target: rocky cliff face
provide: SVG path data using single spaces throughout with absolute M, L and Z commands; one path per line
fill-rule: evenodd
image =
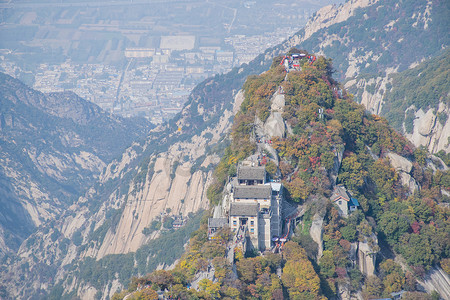
M 20 282 L 13 273 L 22 273 L 21 266 L 25 264 L 30 267 L 25 273 L 33 273 L 41 264 L 58 265 L 58 268 L 46 268 L 47 272 L 54 274 L 54 280 L 63 280 L 66 291 L 73 291 L 84 299 L 90 299 L 98 290 L 80 278 L 72 277 L 70 284 L 64 281 L 67 274 L 62 267 L 72 265 L 77 261 L 89 257 L 99 260 L 110 254 L 123 254 L 136 251 L 143 245 L 163 234 L 159 231 L 146 235 L 144 230 L 155 220 L 159 221 L 164 217 L 187 216 L 202 209 L 208 208 L 209 202 L 206 196 L 206 190 L 212 178 L 212 172 L 219 159 L 215 149 L 223 142 L 223 138 L 231 126 L 232 117 L 242 103 L 243 95 L 238 92 L 230 107 L 222 111 L 217 121 L 211 126 L 185 140 L 180 139 L 183 135 L 183 128 L 188 127 L 189 115 L 182 116 L 177 122 L 177 129 L 168 136 L 179 141 L 169 144 L 168 149 L 162 152 L 150 150 L 159 140 L 158 132 L 165 131 L 163 127 L 155 129 L 148 140 L 142 144 L 135 143 L 118 159 L 109 164 L 99 177 L 97 187 L 89 189 L 86 194 L 68 208 L 60 218 L 47 227 L 34 234 L 18 251 L 20 260 L 3 279 L 7 282 Z M 49 278 L 36 274 L 28 276 L 27 281 L 35 283 L 25 289 L 12 290 L 11 294 L 17 297 L 25 297 L 35 293 L 43 284 L 46 289 Z M 104 292 L 105 297 L 109 294 L 109 290 Z M 117 287 L 110 292 L 116 291 Z
M 450 152 L 450 120 L 448 119 L 443 123 L 438 120 L 438 115 L 443 114 L 450 117 L 450 108 L 443 103 L 440 103 L 438 110 L 433 109 L 429 109 L 425 112 L 421 109 L 416 112 L 414 122 L 413 133 L 405 135 L 416 145 L 421 145 L 426 147 L 430 152 L 435 153 L 441 150 L 443 150 L 448 153 Z
M 145 163 L 136 168 L 138 172 L 134 179 L 127 183 L 125 195 L 117 198 L 117 192 L 111 192 L 110 201 L 102 203 L 97 219 L 102 219 L 105 211 L 112 208 L 122 208 L 118 223 L 108 230 L 103 241 L 98 248 L 92 249 L 85 253 L 94 254 L 97 260 L 109 254 L 117 254 L 135 251 L 141 246 L 156 236 L 147 236 L 141 232 L 154 220 L 159 219 L 161 215 L 186 216 L 190 214 L 209 207 L 209 202 L 206 196 L 206 190 L 212 178 L 212 173 L 219 159 L 213 148 L 219 146 L 231 126 L 232 119 L 243 100 L 243 96 L 240 92 L 235 95 L 231 108 L 223 110 L 216 122 L 199 133 L 192 136 L 187 140 L 171 143 L 166 151 L 160 153 L 156 152 L 146 157 Z M 100 181 L 106 183 L 110 180 L 124 176 L 131 162 L 138 157 L 131 147 L 128 151 L 130 155 L 124 155 L 122 159 L 114 162 L 107 167 L 105 173 L 101 176 Z M 175 139 L 183 136 L 183 128 L 188 125 L 189 117 L 185 112 L 192 107 L 188 105 L 182 112 L 182 117 L 177 120 L 177 130 L 171 134 Z M 143 152 L 153 144 L 156 138 L 152 138 L 141 147 Z M 96 226 L 102 226 L 100 221 Z
M 432 154 L 442 150 L 448 153 L 450 149 L 449 136 L 450 124 L 448 116 L 450 115 L 449 100 L 449 92 L 446 82 L 440 79 L 448 76 L 449 52 L 447 51 L 442 56 L 428 60 L 405 71 L 396 74 L 396 70 L 388 69 L 384 77 L 377 77 L 349 80 L 345 86 L 351 88 L 360 87 L 361 103 L 365 105 L 370 112 L 385 116 L 398 130 L 404 134 L 417 146 L 425 146 Z
M 423 281 L 419 281 L 419 283 L 430 295 L 434 291 L 438 292 L 442 299 L 446 299 L 450 298 L 450 279 L 447 273 L 442 270 L 443 269 L 437 268 L 432 268 L 425 277 Z
M 101 171 L 112 158 L 121 152 L 126 144 L 145 134 L 145 123 L 141 125 L 113 117 L 101 111 L 100 108 L 80 98 L 72 93 L 57 93 L 46 95 L 30 89 L 17 80 L 4 74 L 0 74 L 0 189 L 0 224 L 2 228 L 0 253 L 6 253 L 17 249 L 20 244 L 35 228 L 56 217 L 77 197 L 84 191 L 87 184 L 98 177 Z M 126 137 L 123 134 L 128 131 L 134 132 Z
M 312 35 L 320 30 L 331 26 L 337 23 L 343 22 L 347 20 L 354 15 L 356 10 L 360 8 L 364 8 L 371 5 L 375 4 L 379 0 L 351 0 L 344 3 L 340 5 L 329 5 L 322 8 L 316 12 L 314 16 L 310 19 L 305 27 L 304 31 L 304 35 L 295 37 L 300 39 L 293 43 L 298 43 L 306 40 L 312 36 Z
M 388 86 L 392 84 L 392 79 L 388 76 L 396 72 L 396 70 L 389 67 L 386 71 L 386 75 L 382 77 L 371 78 L 365 79 L 351 79 L 345 83 L 345 88 L 349 89 L 353 89 L 357 88 L 359 90 L 361 102 L 367 109 L 369 111 L 374 114 L 381 115 L 384 102 L 385 91 L 386 91 Z M 375 87 L 375 91 L 372 91 L 370 87 Z
M 143 229 L 150 225 L 151 221 L 160 218 L 161 214 L 178 215 L 186 216 L 199 210 L 208 208 L 209 202 L 206 196 L 206 190 L 212 178 L 212 172 L 219 159 L 215 153 L 207 153 L 206 149 L 218 143 L 231 125 L 230 122 L 233 112 L 226 109 L 216 126 L 203 131 L 200 135 L 196 135 L 189 141 L 173 143 L 167 151 L 150 157 L 148 166 L 149 172 L 140 186 L 132 186 L 125 203 L 120 203 L 125 207 L 116 228 L 108 231 L 102 244 L 98 250 L 96 257 L 101 258 L 108 254 L 114 254 L 125 253 L 136 250 L 151 238 L 142 233 Z M 242 97 L 239 93 L 235 99 L 239 102 Z M 183 120 L 178 124 L 182 128 Z

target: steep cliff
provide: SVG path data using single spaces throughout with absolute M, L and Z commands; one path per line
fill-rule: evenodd
M 218 155 L 208 150 L 219 142 L 226 134 L 233 116 L 233 110 L 225 110 L 214 127 L 209 128 L 194 136 L 188 141 L 173 143 L 166 152 L 151 155 L 148 160 L 148 166 L 141 166 L 147 168 L 148 172 L 140 183 L 135 177 L 126 200 L 125 207 L 115 230 L 109 230 L 105 237 L 103 242 L 98 251 L 96 257 L 101 258 L 108 254 L 126 253 L 131 251 L 135 251 L 150 239 L 141 232 L 145 227 L 149 226 L 152 220 L 159 218 L 161 214 L 178 215 L 186 216 L 199 210 L 208 208 L 209 202 L 206 196 L 206 189 L 211 181 L 212 171 L 219 159 Z M 242 98 L 239 92 L 235 98 L 234 105 L 239 107 Z M 183 120 L 179 120 L 178 126 L 183 129 Z M 108 180 L 105 175 L 101 180 Z
M 31 89 L 9 76 L 0 73 L 0 208 L 0 224 L 2 228 L 0 254 L 17 250 L 21 242 L 39 226 L 61 214 L 75 199 L 85 191 L 88 184 L 97 178 L 104 167 L 127 146 L 135 139 L 146 136 L 146 122 L 129 121 L 106 114 L 98 107 L 72 93 L 57 93 L 46 95 Z
M 400 72 L 388 68 L 384 77 L 370 77 L 349 80 L 346 85 L 357 92 L 357 97 L 361 97 L 361 103 L 366 106 L 369 111 L 386 117 L 392 126 L 404 134 L 417 146 L 423 146 L 434 154 L 442 150 L 448 153 L 450 145 L 448 141 L 450 126 L 448 118 L 450 112 L 449 105 L 449 92 L 448 77 L 450 57 L 450 53 L 447 49 L 439 56 L 425 60 L 419 64 L 412 64 L 410 69 Z M 357 86 L 360 90 L 356 91 Z
M 449 106 L 450 100 L 450 86 L 448 81 L 450 65 L 450 50 L 445 50 L 442 55 L 424 61 L 412 68 L 391 76 L 391 83 L 382 100 L 385 104 L 381 112 L 397 130 L 404 133 L 414 144 L 423 146 L 433 153 L 443 150 L 448 153 L 450 150 L 450 144 L 448 139 L 450 136 L 450 125 L 449 118 L 450 110 Z

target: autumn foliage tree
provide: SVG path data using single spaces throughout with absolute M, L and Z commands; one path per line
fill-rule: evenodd
M 284 251 L 286 262 L 283 269 L 282 280 L 283 284 L 287 287 L 291 299 L 320 299 L 320 280 L 306 254 L 305 250 L 295 243 L 290 241 L 285 244 Z

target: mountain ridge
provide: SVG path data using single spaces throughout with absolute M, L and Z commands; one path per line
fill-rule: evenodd
M 1 150 L 1 172 L 3 179 L 2 197 L 3 213 L 2 222 L 15 215 L 28 229 L 22 234 L 19 226 L 7 226 L 19 240 L 23 239 L 37 227 L 47 220 L 56 216 L 84 189 L 83 185 L 97 177 L 112 157 L 120 153 L 120 149 L 104 151 L 108 142 L 123 147 L 133 139 L 145 134 L 145 125 L 122 120 L 104 113 L 96 106 L 72 93 L 57 93 L 46 95 L 33 90 L 8 75 L 0 74 L 1 95 L 0 125 Z M 132 129 L 136 132 L 119 143 L 109 139 L 121 136 L 120 130 Z M 117 133 L 105 138 L 98 129 L 104 125 L 110 126 L 104 132 L 117 130 Z M 12 243 L 12 249 L 17 249 L 19 245 Z M 8 208 L 4 206 L 15 205 L 16 209 Z

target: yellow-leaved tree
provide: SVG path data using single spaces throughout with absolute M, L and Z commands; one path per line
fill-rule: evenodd
M 286 258 L 286 263 L 283 269 L 282 280 L 283 284 L 288 288 L 289 295 L 291 299 L 320 299 L 320 280 L 311 263 L 308 259 L 305 250 L 297 244 L 289 240 L 284 247 L 284 254 Z

